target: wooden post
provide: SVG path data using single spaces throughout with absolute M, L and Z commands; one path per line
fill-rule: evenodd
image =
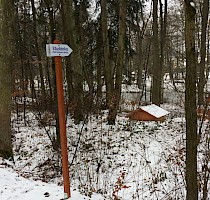
M 68 167 L 68 153 L 67 146 L 66 127 L 65 113 L 64 100 L 64 95 L 62 79 L 62 60 L 61 56 L 55 56 L 54 58 L 55 62 L 56 74 L 57 96 L 58 100 L 58 111 L 59 119 L 60 137 L 61 149 L 62 163 L 62 167 L 64 186 L 64 199 L 71 197 L 70 188 L 69 168 Z M 53 44 L 60 44 L 60 41 L 58 40 L 54 40 Z

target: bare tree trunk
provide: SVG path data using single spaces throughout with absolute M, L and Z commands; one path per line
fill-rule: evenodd
M 54 142 L 53 147 L 57 151 L 60 146 L 60 136 L 59 121 L 58 110 L 57 93 L 56 80 L 55 63 L 53 58 L 52 60 L 52 73 L 53 85 L 52 85 L 54 97 L 52 97 L 52 100 L 54 100 L 54 105 L 52 105 L 52 112 L 55 113 L 56 129 L 56 138 L 54 138 Z M 54 16 L 53 12 L 52 1 L 50 0 L 45 0 L 45 3 L 48 11 L 49 19 L 50 35 L 51 41 L 49 42 L 53 43 L 53 42 L 56 38 L 56 30 Z
M 201 60 L 199 66 L 199 70 L 198 87 L 198 104 L 199 106 L 204 105 L 204 89 L 206 82 L 205 72 L 206 64 L 206 44 L 207 26 L 209 10 L 209 0 L 205 0 L 203 1 L 202 16 L 202 22 L 201 39 L 201 51 L 200 49 L 201 55 Z
M 74 96 L 75 107 L 74 116 L 75 122 L 78 123 L 84 119 L 83 106 L 83 69 L 82 60 L 80 52 L 80 48 L 78 40 L 78 35 L 76 27 L 74 12 L 73 7 L 73 1 L 71 0 L 62 0 L 62 16 L 63 24 L 65 27 L 66 31 L 64 31 L 65 38 L 69 40 L 70 41 L 67 41 L 73 50 L 73 51 L 70 57 L 70 61 L 72 66 L 73 72 Z M 67 76 L 71 76 L 71 74 L 67 74 Z
M 2 0 L 0 3 L 0 19 L 1 17 L 0 26 L 0 47 L 1 51 L 0 62 L 0 99 L 0 151 L 0 157 L 7 158 L 13 158 L 11 135 L 10 118 L 11 120 L 11 97 L 12 81 L 11 82 L 12 69 L 14 52 L 13 50 L 14 38 L 13 32 L 14 34 L 13 26 L 14 24 L 13 19 L 14 9 L 13 11 L 14 5 L 12 0 Z
M 152 91 L 152 103 L 159 105 L 160 105 L 161 101 L 161 85 L 162 73 L 162 69 L 160 69 L 160 52 L 159 43 L 158 24 L 158 13 L 157 15 L 158 7 L 158 0 L 153 0 L 153 70 Z
M 162 77 L 164 76 L 165 64 L 165 51 L 166 35 L 167 19 L 167 4 L 168 4 L 167 0 L 165 0 L 164 5 L 164 13 L 163 12 L 163 8 L 162 8 L 163 6 L 161 0 L 159 0 L 160 4 L 160 19 L 161 23 L 160 34 L 160 64 L 161 78 L 161 88 L 164 88 L 162 86 L 163 86 L 163 82 Z M 161 94 L 160 101 L 163 102 L 163 90 L 161 89 Z M 162 15 L 164 14 L 164 16 Z
M 61 11 L 62 17 L 63 31 L 65 43 L 66 43 L 70 45 L 71 36 L 72 38 L 73 36 L 71 24 L 74 22 L 68 23 L 68 18 L 69 18 L 73 17 L 71 13 L 69 12 L 67 12 L 67 8 L 64 8 L 65 2 L 66 1 L 62 1 L 62 7 Z M 66 56 L 66 78 L 67 82 L 68 96 L 68 101 L 69 105 L 72 104 L 73 104 L 74 99 L 74 95 L 73 78 L 73 70 L 71 62 L 71 59 L 69 55 L 67 58 Z M 69 15 L 71 16 L 68 16 Z
M 191 0 L 185 0 L 185 26 L 186 30 L 185 34 L 186 56 L 186 84 L 185 101 L 186 123 L 186 173 L 187 195 L 187 200 L 198 200 L 197 173 L 197 140 L 198 142 L 197 135 L 197 124 L 196 101 L 196 66 L 197 60 L 196 62 L 195 43 L 195 19 L 196 11 L 192 4 Z
M 100 36 L 101 36 L 101 34 L 100 30 L 97 36 L 96 43 L 96 63 L 97 73 L 96 77 L 97 83 L 97 99 L 96 108 L 98 113 L 101 108 L 103 102 L 102 101 L 102 63 L 103 61 L 101 59 L 102 54 L 101 51 L 101 47 L 103 42 Z
M 137 80 L 137 84 L 139 89 L 142 89 L 142 93 L 144 89 L 144 85 L 142 85 L 143 79 L 142 80 L 143 64 L 143 38 L 146 26 L 146 25 L 143 12 L 143 6 L 141 2 L 139 2 L 140 5 L 141 19 L 142 22 L 140 23 L 143 23 L 141 30 L 139 30 L 138 29 L 137 42 L 137 46 L 138 44 L 137 48 L 138 58 L 137 56 L 138 62 L 138 67 Z M 139 29 L 140 29 L 140 25 L 138 22 L 138 25 Z
M 209 40 L 210 36 L 210 30 L 207 35 L 207 48 L 206 53 L 207 51 L 206 65 L 207 63 L 206 72 L 206 79 L 208 79 L 209 75 L 209 70 L 210 66 L 209 68 L 210 64 L 210 38 Z M 210 25 L 210 23 L 207 28 L 209 31 Z
M 143 79 L 142 81 L 143 64 L 143 55 L 142 48 L 143 38 L 142 31 L 139 31 L 138 34 L 138 41 L 137 39 L 138 43 L 137 41 L 138 47 L 137 46 L 138 58 L 138 67 L 137 80 L 137 84 L 139 89 L 143 89 L 142 84 Z
M 110 104 L 110 100 L 112 97 L 113 83 L 113 78 L 111 66 L 110 57 L 109 39 L 108 35 L 108 31 L 107 22 L 108 22 L 107 15 L 107 0 L 101 0 L 101 27 L 103 42 L 103 55 L 105 74 L 103 75 L 105 75 L 106 93 L 106 103 L 109 108 Z
M 42 65 L 40 61 L 41 61 L 41 56 L 38 43 L 37 29 L 36 16 L 36 11 L 34 3 L 34 0 L 31 0 L 32 9 L 33 19 L 33 28 L 35 43 L 35 48 L 37 56 L 39 63 L 40 80 L 41 82 L 41 97 L 43 108 L 45 108 L 46 100 L 46 93 L 45 89 L 44 76 L 43 69 Z
M 116 76 L 115 87 L 113 93 L 110 108 L 109 106 L 108 124 L 115 124 L 115 120 L 117 115 L 118 107 L 119 109 L 119 104 L 121 96 L 122 75 L 122 72 L 124 61 L 125 41 L 126 27 L 126 1 L 128 0 L 120 0 L 119 19 L 119 27 L 118 46 L 118 50 L 116 66 Z
M 50 0 L 44 0 L 44 1 L 46 5 L 46 7 L 48 11 L 49 19 L 49 23 L 50 35 L 51 41 L 49 42 L 53 43 L 53 42 L 56 38 L 56 29 L 54 17 L 54 13 L 53 13 L 54 11 L 52 5 L 52 1 Z M 53 82 L 52 80 L 53 84 L 52 87 L 53 89 L 54 97 L 51 97 L 56 101 L 55 105 L 57 105 L 57 92 L 56 83 L 55 66 L 54 59 L 52 59 L 52 72 Z M 57 111 L 57 108 L 56 109 Z

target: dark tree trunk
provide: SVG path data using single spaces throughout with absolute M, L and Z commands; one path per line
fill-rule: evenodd
M 103 43 L 103 55 L 104 67 L 104 71 L 106 90 L 106 103 L 108 107 L 110 106 L 111 102 L 110 103 L 113 93 L 112 95 L 113 85 L 113 78 L 111 66 L 110 57 L 109 39 L 108 34 L 108 29 L 107 25 L 108 21 L 107 16 L 107 0 L 101 0 L 101 27 Z
M 69 20 L 67 19 L 74 16 L 68 11 L 67 13 L 67 10 L 69 6 L 69 4 L 67 7 L 65 1 L 62 1 L 62 7 L 61 12 L 62 16 L 63 32 L 65 43 L 70 44 L 71 37 L 73 37 L 72 26 L 71 28 L 73 21 L 72 23 L 73 18 L 70 23 L 66 22 Z M 68 103 L 70 107 L 73 104 L 74 100 L 74 95 L 73 78 L 73 68 L 71 63 L 71 59 L 69 55 L 67 58 L 66 56 L 66 78 L 67 82 L 68 98 Z M 64 7 L 66 6 L 66 8 Z
M 161 0 L 159 0 L 160 2 L 160 19 L 161 23 L 160 34 L 160 63 L 161 79 L 161 87 L 162 89 L 163 82 L 162 77 L 164 76 L 165 66 L 165 45 L 167 38 L 166 40 L 166 35 L 167 19 L 167 4 L 168 4 L 167 0 L 165 0 L 164 5 L 164 13 L 163 10 L 163 6 Z M 163 102 L 163 91 L 161 88 L 161 93 L 160 101 Z
M 158 24 L 158 13 L 157 15 L 158 7 L 158 0 L 153 0 L 153 71 L 152 76 L 153 74 L 152 85 L 152 103 L 157 104 L 155 105 L 160 105 L 161 101 L 161 90 L 162 74 L 162 70 L 160 67 L 160 52 L 159 43 Z
M 14 9 L 13 11 L 14 5 L 12 0 L 2 0 L 0 3 L 0 20 L 1 18 L 0 25 L 0 47 L 2 55 L 0 57 L 0 92 L 1 90 L 0 97 L 0 152 L 0 157 L 7 158 L 13 158 L 12 146 L 11 137 L 11 129 L 10 125 L 11 113 L 11 89 L 12 83 L 11 81 L 12 69 L 14 53 L 13 48 L 14 41 L 14 37 L 13 32 L 14 34 L 13 26 L 14 24 L 13 19 Z
M 52 112 L 55 113 L 56 129 L 56 137 L 53 142 L 54 142 L 53 147 L 57 151 L 60 146 L 60 133 L 59 124 L 58 107 L 57 92 L 56 81 L 55 64 L 54 59 L 52 59 L 52 72 L 53 86 L 52 84 L 53 91 L 53 95 L 52 100 L 53 98 Z M 53 11 L 52 4 L 51 0 L 45 0 L 45 3 L 48 11 L 49 19 L 50 38 L 52 40 L 49 42 L 53 43 L 53 42 L 56 38 L 56 29 L 54 17 Z
M 101 32 L 100 30 L 97 34 L 96 45 L 96 65 L 97 73 L 96 77 L 97 85 L 97 99 L 96 108 L 98 113 L 99 111 L 100 110 L 103 103 L 102 100 L 102 65 L 103 61 L 101 59 L 103 53 L 101 52 L 102 50 L 101 45 L 102 47 L 103 41 L 101 37 Z
M 33 30 L 35 43 L 35 47 L 37 58 L 39 62 L 39 69 L 41 85 L 41 100 L 42 100 L 41 102 L 44 109 L 46 106 L 46 93 L 45 89 L 44 76 L 43 67 L 41 63 L 41 56 L 39 48 L 37 32 L 37 28 L 36 15 L 36 11 L 34 3 L 34 0 L 31 0 L 32 9 L 33 21 Z
M 143 64 L 143 55 L 142 48 L 143 38 L 142 31 L 139 31 L 138 34 L 138 38 L 137 42 L 138 46 L 137 48 L 138 56 L 138 67 L 137 80 L 137 84 L 139 89 L 143 89 L 142 84 L 143 79 L 142 81 Z
M 73 83 L 68 82 L 68 87 L 72 88 L 71 84 L 74 84 L 74 98 L 73 102 L 75 103 L 74 116 L 75 122 L 78 123 L 84 119 L 84 115 L 83 110 L 84 109 L 83 104 L 83 82 L 84 78 L 83 71 L 83 66 L 80 47 L 79 34 L 77 30 L 76 23 L 75 14 L 74 16 L 73 1 L 71 0 L 63 0 L 61 1 L 62 5 L 61 10 L 62 8 L 62 14 L 63 26 L 64 26 L 66 30 L 64 32 L 65 38 L 73 50 L 73 51 L 69 59 L 70 59 L 68 63 L 67 68 L 72 66 L 73 72 L 73 73 L 70 74 L 68 73 L 67 76 L 72 76 L 72 74 L 73 74 Z M 70 67 L 67 72 L 70 72 Z
M 185 34 L 186 56 L 186 84 L 185 101 L 186 123 L 186 173 L 187 195 L 187 200 L 198 200 L 197 173 L 197 124 L 196 101 L 196 66 L 197 60 L 196 62 L 195 43 L 195 18 L 196 12 L 195 8 L 191 4 L 193 3 L 189 0 L 185 0 L 185 26 L 186 30 Z
M 109 125 L 115 124 L 117 113 L 121 96 L 122 75 L 122 71 L 124 62 L 125 40 L 126 28 L 126 0 L 122 0 L 120 1 L 119 16 L 119 27 L 118 46 L 118 50 L 116 66 L 116 77 L 114 90 L 112 94 L 111 103 L 109 107 L 109 111 L 108 122 Z
M 206 44 L 207 26 L 209 10 L 209 0 L 205 0 L 203 1 L 202 16 L 202 22 L 201 39 L 201 51 L 200 49 L 201 55 L 201 60 L 199 65 L 199 69 L 198 86 L 198 104 L 199 106 L 204 105 L 204 89 L 206 82 L 205 72 L 206 64 Z

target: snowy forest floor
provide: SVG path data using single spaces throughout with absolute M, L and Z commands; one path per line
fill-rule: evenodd
M 176 200 L 185 199 L 186 192 L 185 181 L 185 126 L 184 111 L 181 107 L 165 104 L 161 106 L 170 112 L 165 122 L 134 122 L 125 117 L 126 113 L 120 113 L 114 126 L 107 125 L 107 111 L 102 111 L 100 115 L 92 115 L 88 116 L 85 123 L 75 125 L 70 117 L 67 118 L 67 131 L 69 158 L 71 189 L 73 191 L 77 190 L 82 194 L 95 200 L 143 200 Z M 28 111 L 24 118 L 24 113 L 13 113 L 12 121 L 14 156 L 15 164 L 12 169 L 19 175 L 30 180 L 41 181 L 48 183 L 53 183 L 62 186 L 61 158 L 57 152 L 53 150 L 51 140 L 55 134 L 55 124 L 50 119 L 50 113 L 39 113 Z M 202 128 L 203 132 L 201 142 L 198 147 L 199 189 L 199 198 L 202 199 L 202 192 L 204 185 L 204 180 L 207 174 L 205 166 L 209 166 L 209 122 L 205 121 Z M 13 189 L 7 198 L 3 198 L 5 193 L 5 188 L 0 193 L 0 199 L 19 199 L 14 197 L 16 188 L 8 183 L 8 187 Z M 45 127 L 41 121 L 47 117 L 47 123 L 45 120 Z M 62 187 L 60 187 L 56 190 L 62 191 Z M 26 188 L 22 193 L 28 193 Z M 51 199 L 62 199 L 60 197 Z M 78 199 L 85 198 L 80 196 Z M 77 193 L 71 194 L 77 196 Z M 210 189 L 209 183 L 207 188 Z

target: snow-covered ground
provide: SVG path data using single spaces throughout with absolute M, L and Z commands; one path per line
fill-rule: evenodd
M 185 187 L 185 127 L 184 108 L 174 104 L 165 104 L 161 106 L 170 113 L 167 117 L 165 122 L 143 122 L 131 121 L 125 117 L 128 111 L 138 107 L 139 102 L 128 99 L 121 101 L 121 111 L 117 117 L 116 126 L 109 126 L 106 119 L 108 112 L 105 110 L 97 115 L 88 115 L 84 123 L 75 125 L 71 117 L 67 116 L 67 132 L 69 159 L 70 178 L 72 195 L 71 200 L 138 200 L 180 200 L 185 199 L 186 192 Z M 57 151 L 51 147 L 55 136 L 55 122 L 51 113 L 45 112 L 26 111 L 25 116 L 23 112 L 12 113 L 12 122 L 14 158 L 15 163 L 14 165 L 7 161 L 0 161 L 0 200 L 20 200 L 31 199 L 42 200 L 46 199 L 53 200 L 59 200 L 63 198 L 63 186 L 61 164 L 61 159 Z M 204 120 L 201 142 L 198 147 L 199 189 L 199 198 L 202 199 L 202 190 L 204 186 L 204 180 L 208 173 L 206 170 L 210 167 L 209 158 L 209 122 Z M 210 186 L 208 182 L 208 187 L 210 192 Z M 133 87 L 129 90 L 136 90 Z
M 22 177 L 16 172 L 12 169 L 14 167 L 12 163 L 1 159 L 0 162 L 0 196 L 0 200 L 60 200 L 64 198 L 63 189 L 62 187 L 52 183 L 46 183 L 39 181 L 35 181 L 31 179 L 27 179 Z M 103 198 L 96 194 L 93 194 L 91 198 L 85 196 L 76 191 L 71 191 L 71 200 L 103 200 Z
M 81 194 L 85 195 L 86 199 L 103 200 L 115 199 L 128 200 L 137 200 L 141 199 L 150 200 L 160 199 L 164 200 L 169 199 L 185 199 L 185 183 L 184 179 L 185 167 L 185 127 L 184 112 L 183 108 L 165 104 L 163 107 L 170 112 L 165 122 L 161 123 L 157 122 L 140 122 L 130 121 L 125 117 L 126 113 L 120 113 L 117 119 L 115 126 L 109 126 L 106 121 L 107 111 L 102 111 L 100 115 L 95 115 L 87 116 L 86 123 L 75 125 L 70 117 L 68 117 L 67 130 L 72 197 L 72 199 L 85 199 Z M 14 112 L 12 122 L 13 128 L 14 154 L 15 164 L 12 168 L 1 168 L 1 186 L 0 199 L 26 199 L 31 195 L 30 199 L 61 199 L 63 196 L 61 166 L 60 157 L 52 147 L 49 137 L 52 137 L 55 133 L 54 120 L 50 121 L 50 113 L 46 113 L 40 116 L 35 112 L 27 112 L 24 120 L 23 113 L 19 113 L 18 118 Z M 206 136 L 204 135 L 203 142 L 199 147 L 199 176 L 203 177 L 204 173 L 201 169 L 205 164 L 207 149 L 205 143 Z M 45 121 L 45 127 L 41 124 L 46 117 L 49 121 Z M 208 126 L 208 122 L 204 122 L 204 129 Z M 203 183 L 201 178 L 201 188 Z M 49 197 L 44 196 L 49 193 Z

